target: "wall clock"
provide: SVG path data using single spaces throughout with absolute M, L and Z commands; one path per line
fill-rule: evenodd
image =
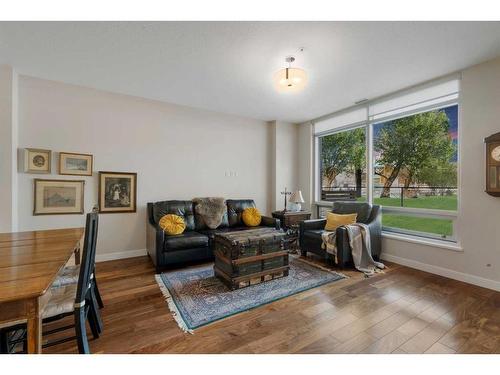
M 487 137 L 484 141 L 486 145 L 486 192 L 490 195 L 500 197 L 500 132 Z

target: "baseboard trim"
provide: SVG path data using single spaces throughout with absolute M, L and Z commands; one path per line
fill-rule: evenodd
M 133 250 L 117 252 L 106 253 L 100 254 L 96 254 L 96 262 L 100 262 L 121 259 L 130 258 L 142 256 L 147 255 L 147 250 L 145 249 L 140 249 L 136 250 Z
M 380 259 L 385 260 L 412 268 L 460 281 L 471 284 L 490 289 L 500 291 L 500 282 L 494 280 L 488 279 L 473 275 L 464 273 L 441 267 L 428 264 L 405 258 L 404 258 L 389 254 L 382 254 Z

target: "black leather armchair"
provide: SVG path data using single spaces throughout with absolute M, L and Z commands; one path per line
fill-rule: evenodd
M 248 207 L 255 207 L 255 202 L 251 200 L 226 200 L 227 210 L 220 225 L 216 230 L 207 228 L 202 218 L 195 213 L 193 201 L 170 200 L 147 204 L 147 247 L 148 253 L 158 272 L 162 269 L 171 265 L 182 265 L 186 263 L 213 259 L 213 240 L 216 233 L 253 229 L 244 225 L 241 215 L 244 209 Z M 165 214 L 173 214 L 183 217 L 186 224 L 186 229 L 181 235 L 167 236 L 164 231 L 157 226 L 159 221 Z M 261 225 L 280 229 L 280 220 L 263 216 Z
M 380 206 L 366 203 L 350 202 L 334 202 L 332 212 L 340 214 L 345 214 L 358 213 L 357 222 L 367 224 L 370 230 L 370 235 L 372 255 L 375 260 L 379 260 L 381 249 L 381 211 Z M 322 240 L 321 235 L 324 231 L 326 223 L 326 219 L 317 219 L 313 220 L 307 220 L 300 223 L 299 238 L 301 253 L 305 256 L 307 252 L 311 252 L 321 256 L 328 260 L 332 260 L 330 255 L 322 247 Z M 352 259 L 347 230 L 343 227 L 339 227 L 336 232 L 337 236 L 336 240 L 337 248 L 337 266 L 344 267 L 352 263 Z

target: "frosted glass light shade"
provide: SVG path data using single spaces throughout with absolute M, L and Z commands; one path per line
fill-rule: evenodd
M 290 202 L 297 203 L 304 203 L 304 199 L 300 190 L 296 190 L 298 191 L 293 192 L 289 199 Z
M 307 82 L 307 75 L 303 69 L 295 68 L 284 68 L 275 73 L 274 77 L 274 81 L 275 87 L 279 92 L 297 92 L 302 90 L 306 86 Z

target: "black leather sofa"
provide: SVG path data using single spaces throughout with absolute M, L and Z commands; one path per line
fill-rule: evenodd
M 193 201 L 187 200 L 172 200 L 156 202 L 147 204 L 148 221 L 147 226 L 147 251 L 158 272 L 162 269 L 172 265 L 181 266 L 186 263 L 213 259 L 213 241 L 216 233 L 253 229 L 244 225 L 242 218 L 242 213 L 245 208 L 255 207 L 255 202 L 251 200 L 238 200 L 226 199 L 227 211 L 220 226 L 216 229 L 209 229 L 199 215 L 195 213 Z M 165 214 L 174 214 L 183 217 L 186 224 L 186 229 L 181 235 L 167 236 L 164 231 L 157 226 L 159 221 Z M 280 229 L 280 220 L 263 216 L 261 226 L 270 227 Z
M 339 214 L 345 214 L 358 213 L 357 222 L 367 224 L 370 230 L 370 234 L 372 255 L 375 260 L 379 260 L 381 249 L 381 213 L 380 206 L 366 203 L 350 202 L 339 202 L 333 202 L 332 211 Z M 333 261 L 332 257 L 322 247 L 322 240 L 321 235 L 324 231 L 326 219 L 316 219 L 312 220 L 306 220 L 300 223 L 299 234 L 299 238 L 301 253 L 305 256 L 307 252 L 311 252 L 325 258 L 329 261 Z M 337 259 L 337 266 L 344 267 L 352 264 L 352 258 L 347 231 L 345 227 L 340 227 L 336 229 Z

